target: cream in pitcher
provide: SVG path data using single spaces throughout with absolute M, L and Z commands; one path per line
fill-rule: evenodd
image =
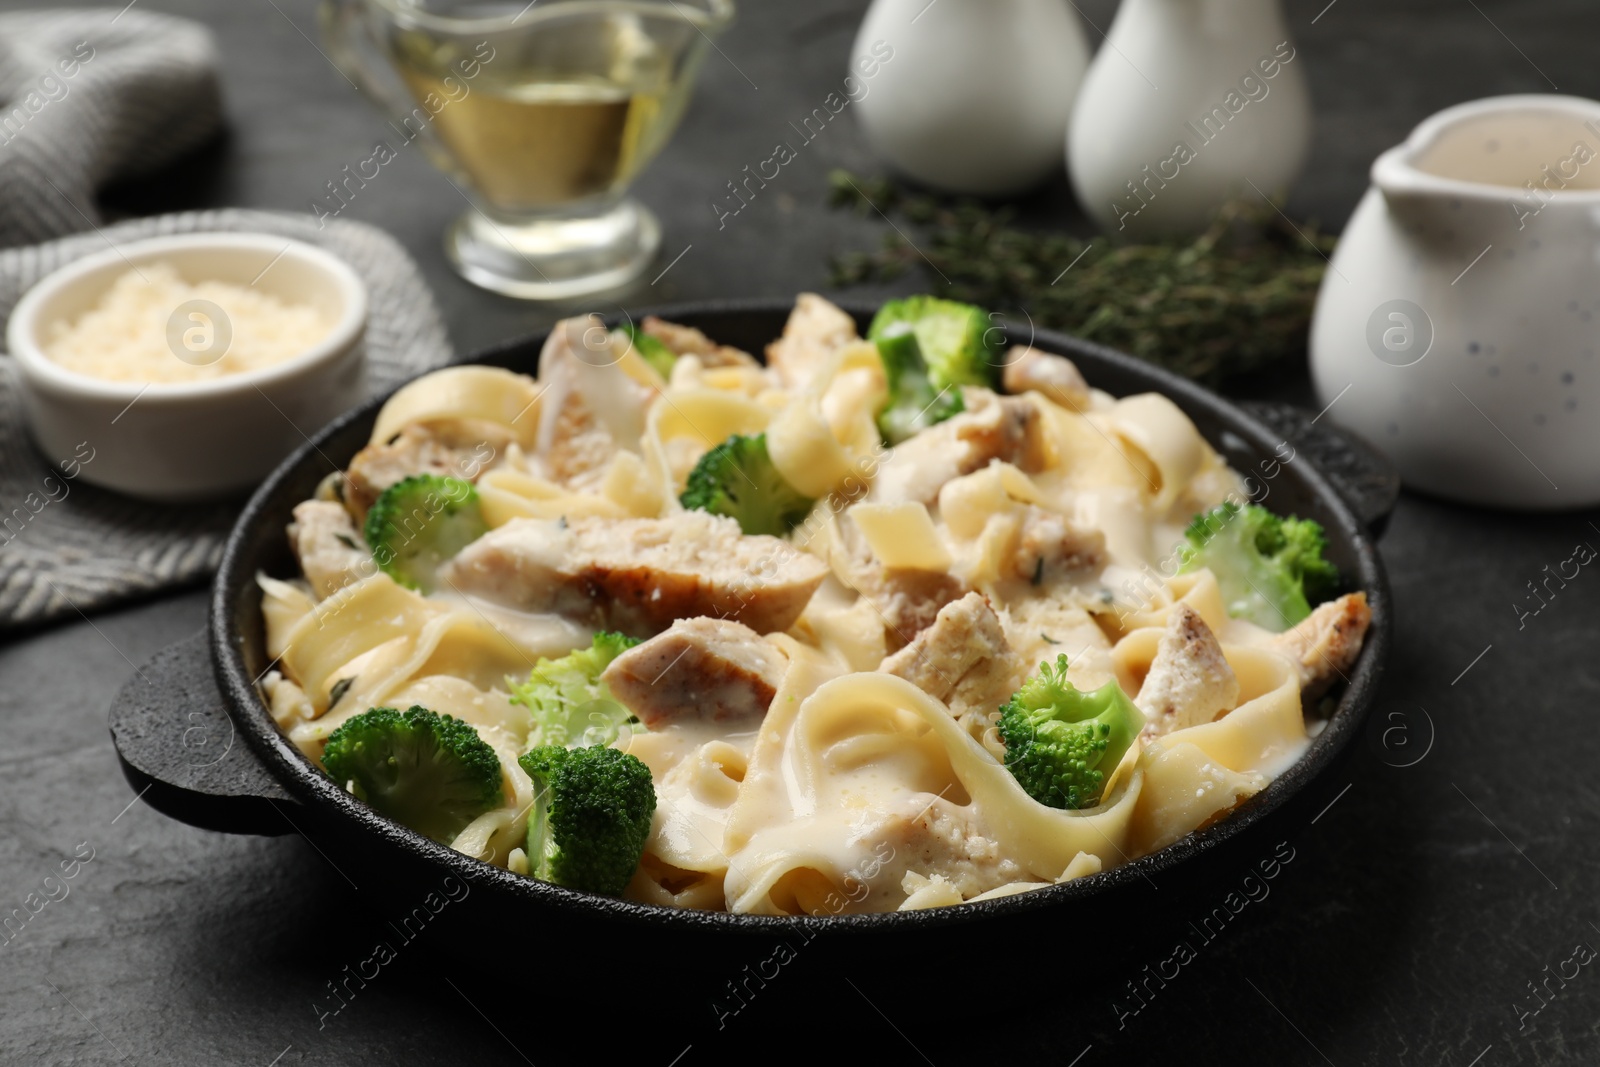
M 1311 337 L 1312 374 L 1330 419 L 1366 436 L 1388 453 L 1412 488 L 1474 503 L 1529 509 L 1576 507 L 1600 502 L 1600 422 L 1600 204 L 1600 102 L 1552 94 L 1489 98 L 1448 109 L 1420 124 L 1405 143 L 1381 155 L 1372 167 L 1373 186 L 1356 209 L 1322 285 Z

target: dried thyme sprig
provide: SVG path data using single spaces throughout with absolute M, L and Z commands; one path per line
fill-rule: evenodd
M 861 179 L 839 170 L 830 175 L 831 203 L 867 213 L 896 211 L 925 231 L 914 248 L 896 232 L 887 233 L 879 251 L 846 253 L 831 260 L 834 287 L 890 281 L 928 263 L 951 283 L 938 294 L 1000 310 L 1026 310 L 1034 323 L 1126 351 L 1194 379 L 1210 383 L 1303 356 L 1315 296 L 1336 239 L 1308 225 L 1297 230 L 1269 203 L 1240 201 L 1226 205 L 1206 232 L 1191 240 L 1157 244 L 1120 244 L 1103 237 L 1088 242 L 1062 233 L 1025 232 L 1009 226 L 1015 212 L 966 200 L 950 201 L 907 193 L 889 181 Z

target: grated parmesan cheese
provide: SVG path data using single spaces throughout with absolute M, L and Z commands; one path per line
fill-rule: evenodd
M 169 383 L 207 380 L 263 368 L 291 359 L 325 338 L 335 324 L 315 307 L 286 303 L 261 290 L 215 281 L 190 284 L 169 263 L 157 262 L 126 272 L 115 281 L 96 306 L 73 322 L 60 321 L 50 325 L 43 353 L 70 371 L 105 380 L 145 383 Z M 184 309 L 184 305 L 198 301 L 210 305 Z

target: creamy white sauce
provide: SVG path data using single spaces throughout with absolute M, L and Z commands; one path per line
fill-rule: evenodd
M 449 605 L 453 608 L 479 616 L 529 657 L 559 658 L 591 642 L 594 630 L 557 614 L 524 612 L 475 595 L 457 593 L 446 584 L 429 595 L 429 599 Z

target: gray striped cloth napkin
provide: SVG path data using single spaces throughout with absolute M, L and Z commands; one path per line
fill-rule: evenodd
M 60 266 L 113 245 L 155 236 L 206 231 L 259 231 L 317 244 L 349 262 L 369 287 L 370 315 L 367 344 L 371 390 L 378 392 L 450 358 L 450 349 L 438 310 L 413 261 L 393 238 L 374 227 L 338 219 L 320 228 L 311 216 L 240 210 L 196 212 L 101 225 L 92 198 L 106 182 L 158 169 L 221 128 L 215 50 L 207 30 L 189 21 L 124 9 L 13 13 L 0 19 L 0 320 L 35 282 Z M 73 480 L 63 497 L 50 467 L 29 440 L 12 359 L 0 353 L 0 632 L 80 614 L 203 579 L 213 572 L 238 504 L 160 505 L 138 501 Z
M 0 14 L 0 213 L 0 247 L 34 243 L 99 224 L 94 194 L 110 180 L 149 174 L 214 135 L 222 126 L 222 103 L 217 77 L 217 53 L 209 31 L 192 21 L 131 9 L 57 9 Z

